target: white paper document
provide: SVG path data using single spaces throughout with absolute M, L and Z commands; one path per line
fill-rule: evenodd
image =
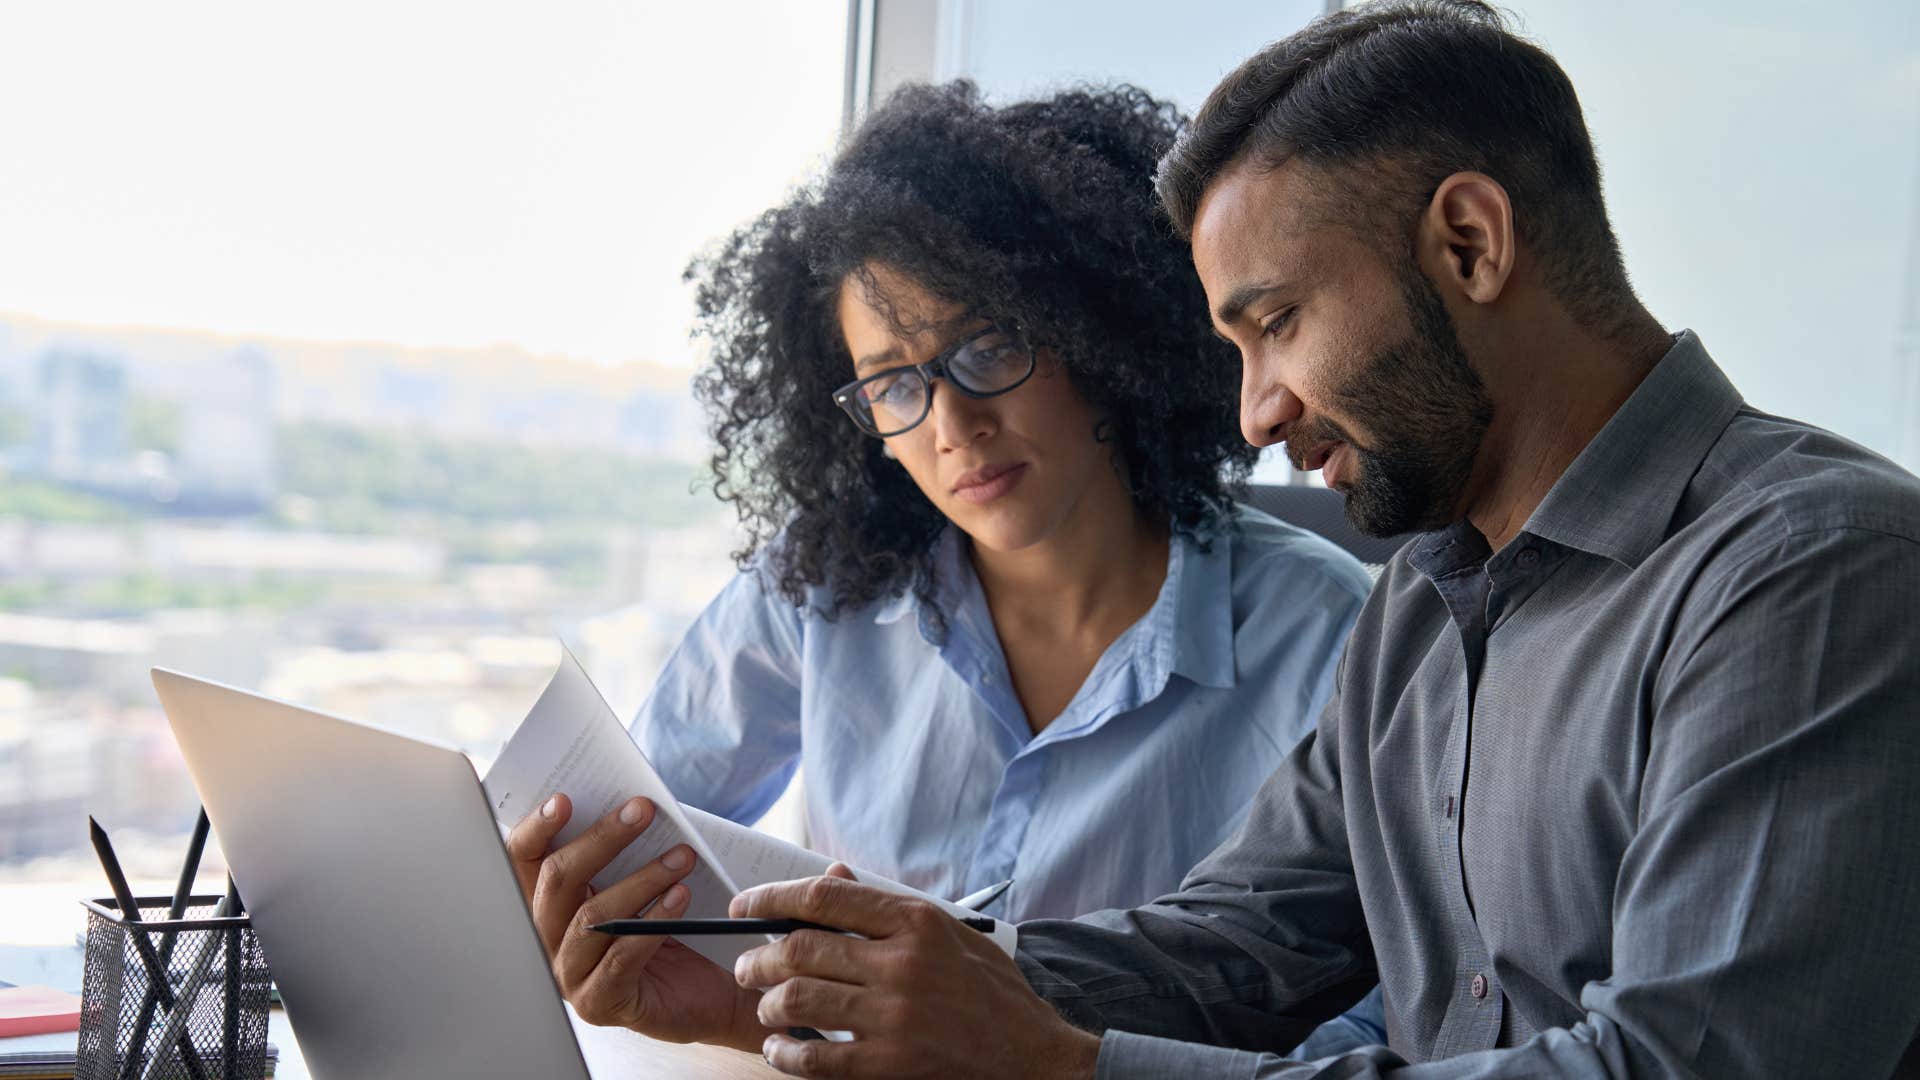
M 679 803 L 569 651 L 564 653 L 561 666 L 523 723 L 510 738 L 482 783 L 502 829 L 511 827 L 555 793 L 564 792 L 573 802 L 573 815 L 555 843 L 568 843 L 629 798 L 643 795 L 656 805 L 654 822 L 591 883 L 597 891 L 620 881 L 680 842 L 695 850 L 698 865 L 684 880 L 691 895 L 687 918 L 725 918 L 729 902 L 740 890 L 762 884 L 824 874 L 833 859 Z M 729 971 L 739 953 L 771 939 L 753 935 L 689 938 L 684 943 Z M 873 887 L 930 900 L 957 917 L 975 917 L 976 913 L 858 868 L 855 877 Z M 1017 935 L 1013 925 L 995 920 L 994 942 L 1011 956 Z

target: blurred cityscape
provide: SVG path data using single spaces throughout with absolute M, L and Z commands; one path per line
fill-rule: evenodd
M 684 370 L 636 364 L 613 367 L 500 349 L 432 349 L 229 338 L 185 331 L 87 327 L 0 315 L 0 881 L 91 879 L 83 822 L 90 812 L 116 831 L 134 873 L 166 874 L 198 805 L 150 687 L 148 667 L 166 665 L 462 748 L 484 765 L 536 697 L 567 640 L 623 715 L 635 708 L 682 630 L 731 573 L 731 517 L 701 488 L 704 436 Z

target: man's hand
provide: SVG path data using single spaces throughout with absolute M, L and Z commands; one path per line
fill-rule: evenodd
M 754 1019 L 759 994 L 740 988 L 729 974 L 673 939 L 651 936 L 615 937 L 590 931 L 588 927 L 610 919 L 633 917 L 652 904 L 646 918 L 674 918 L 684 913 L 690 897 L 687 886 L 678 882 L 694 867 L 694 853 L 684 844 L 597 894 L 589 883 L 654 820 L 654 806 L 644 798 L 631 799 L 561 848 L 549 848 L 570 817 L 572 807 L 565 795 L 557 795 L 516 825 L 505 845 L 562 993 L 583 1019 L 600 1026 L 624 1026 L 662 1040 L 716 1042 L 756 1051 L 767 1033 Z
M 1099 1037 L 1072 1027 L 1030 989 L 1015 965 L 987 936 L 967 927 L 930 903 L 860 885 L 836 875 L 768 885 L 744 892 L 731 903 L 732 916 L 805 919 L 863 935 L 865 939 L 806 929 L 743 954 L 735 969 L 740 986 L 765 991 L 758 1008 L 759 1021 L 781 1031 L 790 1025 L 854 1031 L 854 1042 L 800 1041 L 778 1033 L 767 1037 L 761 1050 L 769 1062 L 786 1073 L 806 1077 L 938 1077 L 942 1078 L 1093 1077 Z

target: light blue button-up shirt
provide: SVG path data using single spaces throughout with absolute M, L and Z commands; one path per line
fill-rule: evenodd
M 910 593 L 826 619 L 823 593 L 797 609 L 751 570 L 733 580 L 687 632 L 632 726 L 637 740 L 681 801 L 744 823 L 760 817 L 803 766 L 808 845 L 826 854 L 941 896 L 955 897 L 1011 877 L 1015 885 L 990 911 L 1013 921 L 1141 904 L 1176 888 L 1187 871 L 1234 831 L 1259 786 L 1314 723 L 1329 692 L 1341 645 L 1371 585 L 1359 563 L 1323 539 L 1244 507 L 1208 547 L 1176 535 L 1161 592 L 1148 612 L 1109 646 L 1064 712 L 1036 736 L 1016 695 L 987 606 L 958 530 L 950 528 L 936 544 L 936 601 L 947 625 Z

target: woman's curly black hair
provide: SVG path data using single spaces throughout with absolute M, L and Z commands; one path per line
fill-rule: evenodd
M 872 287 L 866 268 L 880 264 L 968 312 L 1021 328 L 1036 348 L 1054 350 L 1077 391 L 1102 418 L 1097 435 L 1114 446 L 1124 478 L 1140 510 L 1204 541 L 1257 454 L 1237 433 L 1239 357 L 1214 335 L 1187 249 L 1158 208 L 1151 183 L 1156 162 L 1184 121 L 1174 107 L 1132 87 L 1074 89 L 1040 100 L 993 108 L 965 81 L 900 89 L 862 124 L 819 179 L 694 261 L 685 276 L 696 284 L 697 333 L 711 340 L 711 359 L 695 380 L 696 394 L 709 410 L 716 495 L 734 504 L 749 539 L 736 557 L 744 567 L 763 549 L 772 584 L 798 606 L 813 586 L 829 587 L 828 617 L 910 588 L 924 598 L 933 594 L 930 548 L 947 521 L 906 473 L 834 406 L 830 394 L 853 376 L 836 312 L 839 288 L 852 275 Z

